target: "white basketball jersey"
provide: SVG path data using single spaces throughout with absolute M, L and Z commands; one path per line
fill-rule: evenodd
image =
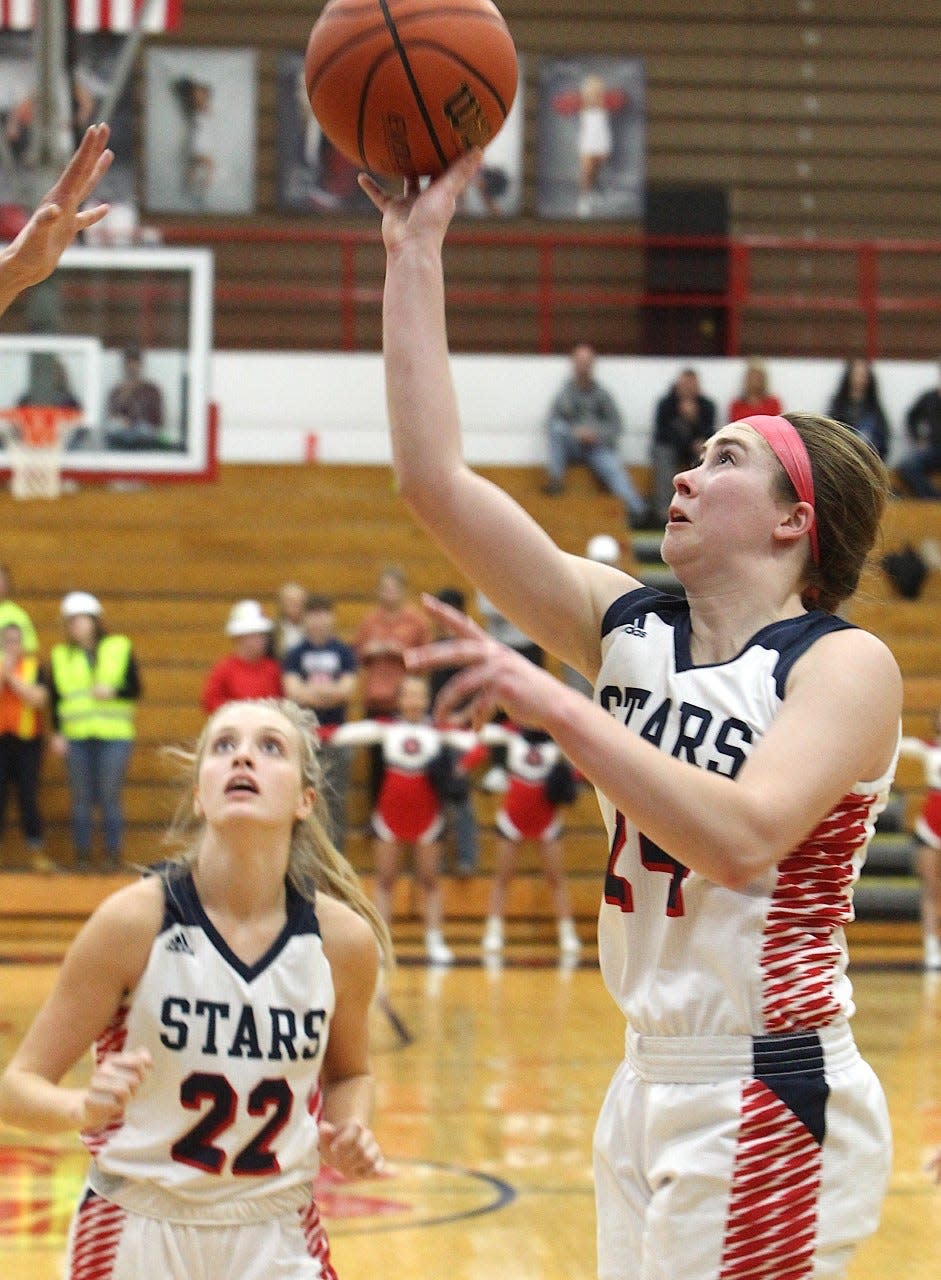
M 892 772 L 874 782 L 858 783 L 795 850 L 743 891 L 732 891 L 689 871 L 630 824 L 598 793 L 609 837 L 609 858 L 599 922 L 599 952 L 604 981 L 635 1031 L 654 1035 L 759 1035 L 819 1028 L 853 1009 L 843 926 L 852 919 L 852 894 L 877 817 L 887 799 Z M 820 637 L 850 624 L 818 610 L 758 630 L 736 658 L 721 664 L 697 667 L 691 660 L 689 609 L 685 600 L 642 587 L 613 602 L 602 624 L 602 661 L 594 698 L 618 720 L 671 756 L 733 778 L 767 730 L 782 703 L 787 677 L 795 662 Z
M 188 1219 L 197 1211 L 208 1221 L 241 1221 L 263 1213 L 262 1200 L 296 1189 L 298 1206 L 308 1201 L 318 1165 L 319 1076 L 335 1001 L 331 970 L 324 953 L 314 906 L 288 886 L 286 925 L 265 956 L 250 966 L 242 962 L 229 948 L 204 911 L 189 872 L 164 880 L 165 915 L 140 981 L 94 1048 L 98 1059 L 106 1052 L 147 1046 L 154 1067 L 118 1124 L 84 1138 L 95 1159 L 89 1181 L 98 1191 L 130 1209 L 144 1212 L 162 1190 Z

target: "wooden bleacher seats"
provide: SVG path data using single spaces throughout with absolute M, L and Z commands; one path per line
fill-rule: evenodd
M 4 558 L 12 568 L 16 597 L 35 618 L 44 654 L 60 636 L 58 605 L 65 590 L 90 589 L 102 598 L 107 626 L 130 634 L 139 657 L 145 690 L 138 716 L 139 740 L 131 762 L 126 797 L 128 819 L 127 862 L 145 864 L 165 854 L 160 838 L 177 800 L 177 782 L 164 745 L 192 741 L 204 720 L 197 699 L 208 666 L 229 646 L 222 629 L 233 599 L 255 595 L 272 611 L 276 587 L 288 578 L 337 597 L 339 630 L 349 636 L 369 606 L 381 564 L 394 560 L 405 565 L 412 592 L 454 584 L 469 589 L 394 496 L 387 467 L 225 466 L 217 484 L 154 487 L 122 493 L 88 485 L 56 502 L 17 503 L 2 493 L 0 507 L 6 507 Z M 882 636 L 898 655 L 905 677 L 905 732 L 927 735 L 934 710 L 941 705 L 941 585 L 933 574 L 918 601 L 900 601 L 877 569 L 869 573 L 849 616 Z M 565 497 L 552 499 L 540 494 L 541 471 L 535 468 L 491 468 L 486 472 L 525 505 L 561 545 L 580 554 L 592 534 L 611 530 L 629 542 L 617 501 L 600 493 L 580 469 L 573 470 Z M 574 899 L 585 929 L 594 916 L 606 842 L 594 798 L 586 789 L 567 813 L 566 849 Z M 49 826 L 49 852 L 61 865 L 70 866 L 67 787 L 60 762 L 46 759 L 42 801 Z M 482 913 L 487 874 L 493 865 L 493 796 L 477 793 L 482 833 L 481 876 L 459 890 L 449 887 L 449 911 L 473 919 Z M 552 912 L 535 853 L 525 853 L 510 912 L 522 930 L 531 918 L 549 926 Z M 886 523 L 886 548 L 896 545 L 913 531 L 941 533 L 941 512 L 934 504 L 894 502 Z M 367 875 L 370 865 L 363 760 L 355 762 L 350 857 Z M 902 762 L 898 785 L 910 820 L 925 789 L 917 770 Z M 881 865 L 910 897 L 911 882 L 888 854 Z M 52 876 L 45 881 L 52 910 L 70 911 Z M 11 823 L 4 855 L 15 861 L 16 833 Z M 655 567 L 637 562 L 640 575 Z M 35 889 L 19 894 L 34 903 Z

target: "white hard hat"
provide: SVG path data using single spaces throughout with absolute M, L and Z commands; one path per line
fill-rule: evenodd
M 225 630 L 228 636 L 235 637 L 270 632 L 275 624 L 265 615 L 259 602 L 255 600 L 243 600 L 236 603 L 231 609 Z
M 99 600 L 92 594 L 82 591 L 73 591 L 66 594 L 61 603 L 60 609 L 61 615 L 65 620 L 79 616 L 88 616 L 99 617 L 103 611 Z
M 618 563 L 621 557 L 621 547 L 618 541 L 612 534 L 599 534 L 592 537 L 587 544 L 586 553 L 587 558 L 602 563 L 613 565 Z

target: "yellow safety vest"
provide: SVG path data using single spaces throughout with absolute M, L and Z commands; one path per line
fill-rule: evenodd
M 131 645 L 127 636 L 111 635 L 101 639 L 98 644 L 93 665 L 87 652 L 79 646 L 63 643 L 53 647 L 51 657 L 53 678 L 58 697 L 58 713 L 60 730 L 66 738 L 123 740 L 134 738 L 134 700 L 115 698 L 101 700 L 94 698 L 92 691 L 95 685 L 103 684 L 117 689 L 124 682 L 131 654 Z
M 4 683 L 0 698 L 0 732 L 11 734 L 21 739 L 33 739 L 39 736 L 40 728 L 40 714 L 38 710 L 30 706 Z M 38 659 L 35 655 L 26 655 L 19 660 L 14 673 L 20 680 L 29 685 L 35 683 L 39 664 Z

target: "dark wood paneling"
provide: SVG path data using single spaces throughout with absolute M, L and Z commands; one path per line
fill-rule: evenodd
M 536 211 L 536 125 L 540 63 L 545 58 L 600 54 L 641 56 L 645 61 L 648 89 L 647 173 L 652 182 L 722 184 L 728 191 L 733 235 L 929 238 L 937 233 L 941 203 L 941 84 L 938 73 L 941 9 L 935 0 L 902 0 L 891 5 L 842 0 L 782 7 L 776 0 L 657 0 L 503 0 L 502 8 L 524 60 L 525 146 L 521 227 L 532 226 Z M 245 244 L 238 232 L 258 225 L 292 228 L 305 225 L 303 216 L 281 214 L 276 203 L 276 67 L 279 52 L 302 49 L 321 6 L 313 0 L 186 0 L 182 28 L 170 38 L 174 44 L 253 47 L 258 53 L 258 209 L 251 217 L 218 219 L 236 238 L 232 244 L 216 246 L 218 292 L 216 343 L 225 348 L 339 348 L 346 335 L 338 305 L 327 301 L 307 308 L 245 295 L 253 286 L 333 286 L 340 277 L 340 257 L 333 245 Z M 534 350 L 540 329 L 532 310 L 485 306 L 455 317 L 451 337 L 455 348 Z M 509 287 L 535 283 L 539 273 L 532 251 L 506 245 L 502 250 L 450 255 L 449 276 L 456 284 L 505 281 Z M 574 313 L 555 326 L 552 346 L 561 351 L 577 336 L 610 350 L 636 351 L 642 338 L 640 325 L 596 306 Z M 357 271 L 369 298 L 353 329 L 356 346 L 375 349 L 381 340 L 378 312 L 383 257 L 378 243 L 357 251 Z M 791 336 L 801 354 L 829 354 L 839 336 L 829 320 L 805 316 Z M 578 281 L 621 284 L 636 279 L 635 265 L 588 252 Z M 318 227 L 349 227 L 352 222 L 317 216 Z M 896 355 L 903 326 L 886 337 Z M 140 112 L 143 75 L 137 76 L 137 105 Z M 751 350 L 762 335 L 759 327 L 749 336 Z M 912 355 L 920 352 L 920 335 L 913 335 Z M 351 225 L 369 227 L 368 213 Z M 176 230 L 194 225 L 177 218 Z

